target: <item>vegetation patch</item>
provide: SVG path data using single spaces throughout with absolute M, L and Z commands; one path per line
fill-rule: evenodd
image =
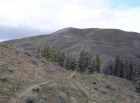
M 37 101 L 38 95 L 31 92 L 27 92 L 29 93 L 24 94 L 21 99 L 19 103 L 35 103 L 36 99 Z

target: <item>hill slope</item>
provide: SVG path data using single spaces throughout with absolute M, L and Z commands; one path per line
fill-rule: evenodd
M 52 80 L 56 78 L 66 78 L 69 74 L 70 76 L 70 72 L 63 69 L 57 65 L 56 65 L 45 60 L 38 55 L 32 55 L 26 52 L 22 52 L 17 50 L 13 48 L 10 48 L 6 46 L 0 44 L 0 103 L 8 103 L 12 97 L 14 97 L 17 95 L 25 88 L 29 85 L 36 83 L 43 82 L 43 81 Z
M 40 86 L 40 91 L 36 91 L 33 89 L 37 87 L 35 87 L 28 89 L 29 91 L 25 94 L 23 94 L 21 98 L 17 101 L 20 101 L 17 103 L 27 103 L 30 97 L 34 96 L 35 97 L 31 99 L 35 102 L 32 103 L 139 103 L 140 99 L 140 97 L 134 91 L 134 86 L 130 81 L 123 79 L 115 77 L 110 76 L 109 75 L 107 79 L 105 79 L 104 75 L 98 74 L 91 75 L 87 74 L 81 74 L 77 73 L 65 79 L 56 79 L 56 80 L 41 84 L 38 84 L 39 88 Z
M 82 29 L 70 28 L 67 28 L 60 30 L 53 33 L 49 35 L 43 35 L 32 37 L 15 40 L 13 40 L 2 42 L 7 45 L 12 45 L 19 48 L 22 48 L 27 51 L 33 52 L 37 49 L 36 48 L 40 46 L 41 47 L 45 45 L 46 44 L 51 45 L 56 48 L 59 48 L 64 51 L 69 53 L 76 54 L 80 52 L 80 50 L 85 49 L 95 54 L 95 53 L 99 53 L 103 61 L 101 62 L 103 63 L 107 60 L 113 58 L 118 54 L 124 59 L 127 59 L 131 61 L 140 62 L 140 52 L 139 54 L 140 46 L 140 35 L 139 33 L 131 32 L 126 32 L 121 30 L 113 29 L 100 29 L 96 28 Z

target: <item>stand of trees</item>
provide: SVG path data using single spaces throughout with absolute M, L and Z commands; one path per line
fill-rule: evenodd
M 134 81 L 136 85 L 136 92 L 139 93 L 140 93 L 140 65 L 138 66 L 133 66 L 132 62 L 126 61 L 128 60 L 124 61 L 117 55 L 114 61 L 110 60 L 111 61 L 108 61 L 107 65 L 105 65 L 102 72 L 107 76 L 107 75 L 111 75 L 116 76 L 122 78 L 124 78 L 128 80 Z
M 132 62 L 130 62 L 126 61 L 128 60 L 124 61 L 117 55 L 114 61 L 110 60 L 109 62 L 108 60 L 107 66 L 106 64 L 103 70 L 103 73 L 107 75 L 111 75 L 119 77 L 128 79 L 129 80 L 134 80 L 136 76 L 138 71 L 137 72 L 138 69 L 133 66 Z
M 42 56 L 43 57 L 49 61 L 56 62 L 61 66 L 66 69 L 69 70 L 76 70 L 82 73 L 85 72 L 89 72 L 87 73 L 92 74 L 96 71 L 99 73 L 101 73 L 100 66 L 100 58 L 98 54 L 97 54 L 95 59 L 94 59 L 92 54 L 85 51 L 84 50 L 80 52 L 81 53 L 77 56 L 73 55 L 69 55 L 64 52 L 63 52 L 58 49 L 56 50 L 51 47 L 46 45 L 46 47 L 45 45 L 42 49 L 39 47 L 38 46 L 37 53 L 40 53 Z

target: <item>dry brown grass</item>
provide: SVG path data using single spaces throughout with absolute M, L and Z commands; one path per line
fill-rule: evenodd
M 10 48 L 6 46 L 0 44 L 0 103 L 7 102 L 5 103 L 9 103 L 6 101 L 11 99 L 9 98 L 15 97 L 19 93 L 30 85 L 43 82 L 43 81 L 52 80 L 56 78 L 66 78 L 68 74 L 69 76 L 70 74 L 71 73 L 63 69 L 59 66 L 53 63 L 48 62 L 43 60 L 45 59 L 39 58 L 35 55 L 31 54 L 28 53 L 23 51 L 19 51 L 14 48 Z M 47 72 L 50 71 L 52 72 Z
M 122 79 L 115 77 L 109 76 L 108 80 L 104 78 L 104 75 L 98 74 L 91 75 L 85 74 L 81 74 L 77 73 L 75 76 L 77 77 L 75 78 L 71 78 L 67 79 L 57 80 L 41 86 L 42 90 L 42 91 L 39 95 L 43 96 L 44 94 L 47 98 L 46 102 L 51 103 L 55 103 L 57 100 L 57 103 L 62 103 L 60 102 L 69 103 L 139 103 L 140 98 L 137 93 L 134 92 L 134 84 L 130 81 L 123 79 Z M 121 85 L 118 82 L 124 83 Z M 41 98 L 39 98 L 37 99 L 41 101 Z M 55 87 L 50 85 L 54 85 L 55 83 Z M 51 88 L 50 87 L 50 86 L 54 88 L 53 89 Z M 124 86 L 125 85 L 127 86 Z

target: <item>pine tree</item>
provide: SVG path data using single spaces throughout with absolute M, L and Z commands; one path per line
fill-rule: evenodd
M 38 47 L 36 53 L 39 54 L 41 53 L 41 49 L 42 48 Z
M 93 74 L 95 70 L 95 62 L 93 58 L 91 62 L 91 63 L 88 69 L 89 69 L 89 74 Z
M 115 66 L 113 61 L 111 60 L 109 60 L 107 64 L 108 74 L 109 75 L 113 75 L 114 70 Z
M 55 60 L 59 65 L 60 61 L 60 49 L 57 49 L 55 53 L 55 58 L 56 58 Z
M 63 68 L 67 69 L 67 68 L 68 58 L 67 60 L 68 57 L 66 55 L 64 62 Z
M 55 61 L 55 52 L 53 48 L 51 46 L 49 49 L 49 55 L 50 53 L 49 57 L 50 61 Z
M 41 53 L 42 57 L 46 58 L 47 56 L 47 47 L 45 46 L 41 51 Z
M 135 91 L 138 93 L 140 93 L 140 72 L 138 72 L 137 81 L 135 87 Z
M 133 72 L 134 67 L 133 66 L 131 62 L 129 64 L 129 80 L 132 80 Z
M 89 68 L 92 63 L 93 59 L 93 55 L 90 54 L 92 53 L 86 52 L 86 68 Z M 95 61 L 94 60 L 94 62 L 95 62 Z M 95 66 L 95 63 L 94 64 Z
M 75 56 L 72 56 L 71 54 L 71 70 L 75 70 L 76 68 L 76 61 Z
M 96 60 L 96 67 L 97 73 L 101 73 L 100 68 L 100 58 L 98 54 L 97 53 Z
M 122 77 L 124 76 L 124 72 L 123 63 L 124 62 L 120 61 L 119 72 L 119 77 L 123 78 Z
M 129 68 L 128 70 L 129 67 L 127 59 L 124 64 L 124 78 L 129 79 Z
M 114 72 L 114 76 L 118 76 L 119 69 L 120 59 L 118 55 L 117 54 L 115 61 L 115 67 Z
M 85 51 L 81 51 L 79 59 L 79 68 L 80 70 L 79 71 L 83 73 L 86 69 L 86 64 L 85 55 Z
M 60 52 L 59 55 L 60 55 L 59 58 L 59 64 L 63 67 L 64 66 L 65 54 L 64 52 Z

